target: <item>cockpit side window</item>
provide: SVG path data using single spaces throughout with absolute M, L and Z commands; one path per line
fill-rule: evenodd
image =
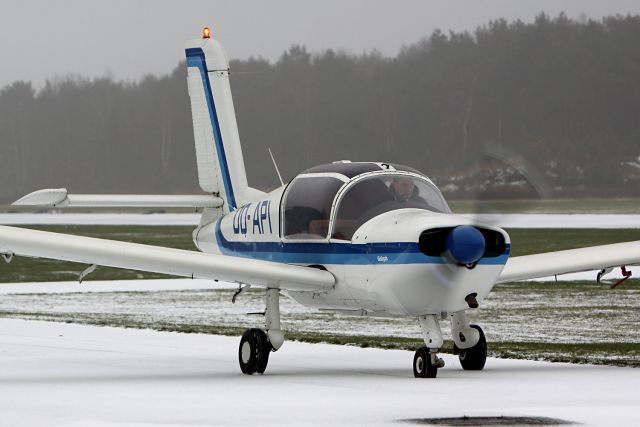
M 350 240 L 355 232 L 362 224 L 376 216 L 389 211 L 406 208 L 422 209 L 434 212 L 445 213 L 451 212 L 444 199 L 437 189 L 426 181 L 407 175 L 386 174 L 381 176 L 375 176 L 364 179 L 347 189 L 338 206 L 332 238 Z
M 343 185 L 343 181 L 332 177 L 298 177 L 291 183 L 284 202 L 284 237 L 292 239 L 318 239 L 327 237 L 331 209 L 334 198 L 339 188 Z

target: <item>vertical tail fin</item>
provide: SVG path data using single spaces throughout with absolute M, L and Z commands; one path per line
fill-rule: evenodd
M 224 201 L 222 208 L 226 214 L 262 193 L 248 186 L 244 162 L 242 153 L 229 81 L 229 64 L 225 51 L 218 41 L 207 37 L 189 41 L 186 45 L 186 62 L 188 73 L 188 87 L 191 103 L 199 181 L 201 187 L 205 192 L 218 193 Z

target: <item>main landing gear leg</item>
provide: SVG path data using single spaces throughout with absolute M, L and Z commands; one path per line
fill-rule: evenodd
M 244 374 L 251 375 L 255 373 L 263 374 L 267 366 L 270 352 L 278 350 L 284 342 L 284 334 L 280 327 L 279 298 L 279 289 L 266 289 L 265 330 L 254 328 L 246 330 L 241 339 L 239 347 L 239 362 L 241 370 Z
M 438 319 L 436 315 L 419 316 L 419 321 L 423 336 L 426 346 L 420 348 L 415 352 L 413 366 L 414 376 L 418 378 L 436 378 L 438 368 L 444 367 L 444 361 L 436 355 L 443 343 L 442 333 L 440 328 Z
M 454 354 L 458 354 L 461 365 L 464 370 L 482 370 L 485 366 L 487 354 L 487 343 L 482 329 L 477 325 L 470 325 L 468 320 L 464 311 L 451 315 L 451 324 L 452 336 L 454 343 Z

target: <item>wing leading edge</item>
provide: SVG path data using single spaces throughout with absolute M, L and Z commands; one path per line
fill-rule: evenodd
M 192 251 L 87 237 L 4 226 L 0 226 L 0 253 L 52 259 L 159 273 L 187 277 L 230 281 L 295 291 L 315 291 L 331 289 L 336 280 L 331 273 L 314 268 L 257 260 L 210 254 Z
M 518 281 L 556 275 L 628 265 L 640 264 L 640 241 L 629 242 L 574 249 L 529 255 L 514 257 L 508 260 L 497 282 Z
M 34 191 L 11 204 L 15 206 L 31 206 L 64 208 L 65 207 L 191 207 L 214 208 L 221 207 L 223 203 L 222 199 L 209 194 L 199 195 L 150 195 L 130 194 L 126 195 L 114 194 L 99 195 L 89 194 L 69 194 L 66 188 L 46 189 Z

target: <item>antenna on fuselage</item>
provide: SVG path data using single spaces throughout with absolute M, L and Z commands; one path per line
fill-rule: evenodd
M 284 185 L 284 183 L 280 173 L 274 157 L 270 148 L 268 148 L 269 153 L 271 157 L 272 161 L 276 171 L 281 184 L 282 185 Z

